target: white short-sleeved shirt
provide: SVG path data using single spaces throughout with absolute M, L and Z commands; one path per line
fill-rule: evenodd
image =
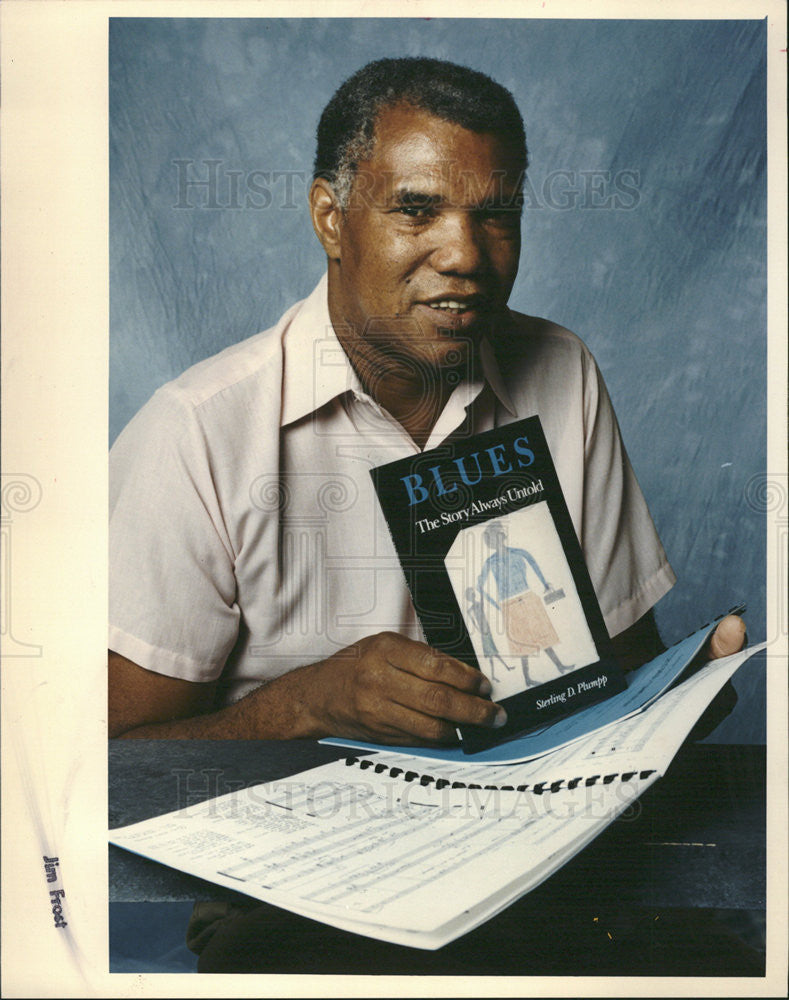
M 417 452 L 417 447 L 399 424 L 364 393 L 330 324 L 325 276 L 310 297 L 292 307 L 273 328 L 220 352 L 160 389 L 120 434 L 110 458 L 110 648 L 149 670 L 199 682 L 221 677 L 224 701 L 236 700 L 262 681 L 325 657 L 367 635 L 390 629 L 421 639 L 419 624 L 369 476 L 369 468 Z M 493 348 L 483 343 L 481 378 L 456 387 L 425 447 L 434 447 L 451 434 L 481 432 L 538 413 L 609 631 L 614 636 L 637 620 L 671 587 L 675 580 L 624 450 L 606 388 L 590 353 L 575 335 L 544 320 L 511 313 L 512 324 Z

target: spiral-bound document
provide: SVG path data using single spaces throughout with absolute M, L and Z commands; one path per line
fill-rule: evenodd
M 760 647 L 754 647 L 723 660 L 714 661 L 657 699 L 645 710 L 528 763 L 492 765 L 439 761 L 384 752 L 351 756 L 275 782 L 253 786 L 110 832 L 111 843 L 172 867 L 336 927 L 396 943 L 433 950 L 475 928 L 545 880 L 627 809 L 666 769 L 699 716 L 734 672 Z

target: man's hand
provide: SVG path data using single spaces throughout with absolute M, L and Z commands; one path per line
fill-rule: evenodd
M 617 657 L 625 670 L 633 669 L 651 659 L 665 649 L 654 622 L 654 613 L 650 611 L 626 631 L 612 639 Z M 739 616 L 729 615 L 720 621 L 713 634 L 694 660 L 696 664 L 730 655 L 740 650 L 744 646 L 746 631 L 745 623 Z M 697 740 L 708 736 L 733 709 L 737 701 L 737 694 L 730 680 L 713 700 L 695 725 L 689 736 L 688 740 Z
M 392 744 L 401 743 L 416 744 L 458 742 L 454 726 L 461 723 L 500 728 L 506 721 L 505 710 L 486 699 L 491 690 L 490 682 L 480 671 L 423 644 L 394 633 L 381 633 L 362 640 L 313 667 L 317 681 L 313 710 L 320 735 L 337 735 Z
M 211 712 L 215 685 L 194 683 L 153 673 L 112 652 L 109 659 L 109 735 L 153 739 L 274 739 L 317 738 L 332 735 L 385 743 L 419 745 L 457 741 L 455 725 L 464 724 L 499 727 L 507 720 L 504 710 L 488 700 L 491 684 L 481 672 L 451 657 L 395 633 L 381 633 L 358 641 L 324 660 L 294 670 L 268 682 L 235 703 Z
M 707 659 L 715 659 L 724 657 L 737 652 L 744 647 L 746 636 L 746 628 L 744 620 L 736 615 L 727 615 L 717 626 L 708 643 L 707 652 Z
M 719 623 L 699 657 L 703 660 L 710 660 L 724 657 L 737 652 L 744 647 L 746 635 L 746 627 L 743 619 L 735 615 L 728 615 Z M 717 727 L 733 710 L 737 703 L 737 693 L 730 679 L 712 701 L 693 727 L 687 738 L 691 742 L 703 739 L 711 734 Z
M 654 612 L 650 610 L 632 626 L 620 634 L 612 638 L 615 654 L 624 670 L 629 671 L 647 662 L 666 649 L 658 633 L 654 618 Z M 696 658 L 696 663 L 727 656 L 739 651 L 744 645 L 746 634 L 746 626 L 741 617 L 734 615 L 729 615 L 722 619 L 702 650 Z

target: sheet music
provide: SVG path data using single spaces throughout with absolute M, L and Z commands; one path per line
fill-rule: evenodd
M 377 928 L 376 936 L 434 947 L 445 940 L 440 929 L 466 912 L 464 929 L 470 929 L 492 905 L 499 908 L 538 883 L 631 803 L 642 787 L 623 790 L 620 785 L 564 791 L 560 797 L 490 790 L 439 790 L 411 784 L 388 774 L 372 775 L 338 761 L 283 781 L 249 788 L 113 832 L 112 842 L 177 868 L 345 928 L 366 923 Z M 426 935 L 422 941 L 411 940 L 412 933 Z
M 464 765 L 387 753 L 336 761 L 280 781 L 253 786 L 112 832 L 111 842 L 181 870 L 340 927 L 422 947 L 436 947 L 465 932 L 541 882 L 615 819 L 663 772 L 706 705 L 740 665 L 762 645 L 713 662 L 640 713 L 528 764 Z

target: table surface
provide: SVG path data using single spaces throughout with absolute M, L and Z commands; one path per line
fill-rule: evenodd
M 621 817 L 569 863 L 526 897 L 533 906 L 590 899 L 599 905 L 761 910 L 765 903 L 765 747 L 689 743 L 681 749 L 667 773 L 640 797 L 631 816 Z M 109 828 L 136 822 L 249 785 L 286 777 L 349 754 L 346 749 L 307 742 L 116 740 L 109 747 Z M 238 894 L 110 845 L 109 862 L 110 901 L 234 900 Z

